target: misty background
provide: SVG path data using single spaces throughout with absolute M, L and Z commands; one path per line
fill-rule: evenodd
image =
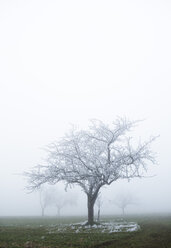
M 46 158 L 45 146 L 63 136 L 70 128 L 72 123 L 84 129 L 89 125 L 89 119 L 99 119 L 106 123 L 110 123 L 115 120 L 117 116 L 126 117 L 131 120 L 143 119 L 131 134 L 137 139 L 147 140 L 151 135 L 161 135 L 152 145 L 152 150 L 156 152 L 157 164 L 153 165 L 149 164 L 147 178 L 133 180 L 129 182 L 125 180 L 120 180 L 101 190 L 103 202 L 101 213 L 108 214 L 122 213 L 119 208 L 109 203 L 117 194 L 128 193 L 137 198 L 137 205 L 131 205 L 126 209 L 126 213 L 171 213 L 171 158 L 170 154 L 171 142 L 170 132 L 171 124 L 171 72 L 171 2 L 167 0 L 152 0 L 132 1 L 122 0 L 106 1 L 98 0 L 76 1 L 34 0 L 24 1 L 0 0 L 0 216 L 41 215 L 38 191 L 30 194 L 26 191 L 27 182 L 21 174 L 41 162 Z M 86 214 L 86 195 L 77 187 L 67 189 L 77 196 L 77 204 L 65 207 L 60 213 L 65 215 Z M 56 213 L 54 208 L 47 208 L 47 214 L 52 215 Z M 64 187 L 61 183 L 56 186 L 59 191 L 64 192 Z

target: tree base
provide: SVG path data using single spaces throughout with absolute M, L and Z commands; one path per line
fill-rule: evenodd
M 90 222 L 87 221 L 84 225 L 85 226 L 90 226 L 97 225 L 101 225 L 101 223 L 99 222 L 94 221 L 90 223 Z

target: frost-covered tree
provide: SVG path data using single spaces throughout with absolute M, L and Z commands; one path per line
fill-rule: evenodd
M 132 122 L 123 118 L 118 118 L 115 122 L 110 125 L 106 125 L 101 121 L 97 120 L 93 120 L 88 130 L 81 130 L 74 128 L 60 140 L 49 145 L 47 149 L 48 154 L 46 163 L 35 168 L 26 174 L 29 178 L 29 187 L 32 191 L 45 183 L 55 184 L 61 181 L 65 182 L 66 186 L 75 184 L 80 186 L 85 194 L 87 195 L 88 219 L 88 224 L 92 225 L 94 222 L 94 205 L 100 189 L 105 185 L 109 185 L 119 179 L 127 179 L 129 180 L 136 177 L 142 177 L 143 173 L 146 169 L 147 162 L 151 162 L 154 163 L 154 157 L 150 149 L 150 145 L 154 138 L 151 138 L 148 142 L 140 143 L 136 146 L 131 144 L 131 138 L 127 136 L 128 133 L 138 122 Z

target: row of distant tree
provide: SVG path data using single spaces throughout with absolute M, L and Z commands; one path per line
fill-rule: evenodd
M 59 190 L 55 187 L 49 187 L 41 186 L 39 190 L 39 199 L 41 208 L 41 212 L 42 218 L 45 214 L 45 212 L 46 208 L 52 206 L 56 208 L 56 214 L 59 218 L 61 213 L 62 208 L 63 208 L 68 205 L 76 205 L 77 200 L 77 196 L 73 193 L 69 192 L 70 193 L 66 192 L 65 193 L 61 190 Z
M 61 210 L 68 205 L 73 206 L 77 204 L 77 195 L 71 192 L 64 192 L 61 190 L 59 190 L 55 187 L 48 187 L 42 186 L 39 190 L 39 198 L 41 209 L 41 214 L 43 218 L 45 216 L 45 212 L 48 207 L 55 207 L 56 209 L 56 215 L 59 219 L 61 215 Z M 127 193 L 123 193 L 118 195 L 112 200 L 109 200 L 109 204 L 110 203 L 117 206 L 117 207 L 121 209 L 123 217 L 125 214 L 125 209 L 130 205 L 136 204 L 137 200 L 131 194 Z M 97 221 L 100 221 L 101 209 L 104 202 L 104 200 L 100 192 L 99 194 L 96 201 L 97 213 Z

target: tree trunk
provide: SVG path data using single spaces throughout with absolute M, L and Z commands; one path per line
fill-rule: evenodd
M 61 210 L 58 206 L 57 209 L 57 215 L 60 220 L 60 210 Z
M 44 217 L 44 207 L 42 207 L 42 217 Z
M 123 217 L 125 214 L 125 208 L 123 206 L 122 211 Z
M 100 220 L 100 208 L 98 208 L 98 212 L 97 219 L 98 223 Z
M 93 196 L 89 196 L 88 194 L 88 223 L 89 225 L 93 225 L 94 223 L 94 207 L 95 201 L 97 197 Z

